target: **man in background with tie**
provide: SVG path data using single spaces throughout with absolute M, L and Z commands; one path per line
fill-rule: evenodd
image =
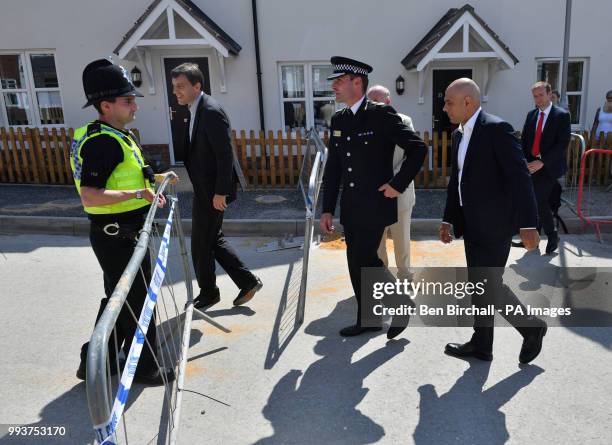
M 231 143 L 229 119 L 220 104 L 201 90 L 205 80 L 197 64 L 185 63 L 173 69 L 171 73 L 174 93 L 180 105 L 188 105 L 190 113 L 190 120 L 185 139 L 185 165 L 194 189 L 191 246 L 194 268 L 200 292 L 194 302 L 194 306 L 199 309 L 206 309 L 220 301 L 220 291 L 216 284 L 215 261 L 217 261 L 240 290 L 233 302 L 235 306 L 247 303 L 262 286 L 262 282 L 246 267 L 226 240 L 222 232 L 223 212 L 236 197 L 237 187 L 237 177 L 233 167 L 233 151 Z
M 558 248 L 559 236 L 554 224 L 553 214 L 549 204 L 549 198 L 557 183 L 557 179 L 565 174 L 567 170 L 566 153 L 571 137 L 571 124 L 569 112 L 553 104 L 551 100 L 552 86 L 546 82 L 537 82 L 532 86 L 531 91 L 537 108 L 527 114 L 522 133 L 522 145 L 524 154 L 528 162 L 528 168 L 532 178 L 538 207 L 539 225 L 547 236 L 546 254 L 550 254 Z

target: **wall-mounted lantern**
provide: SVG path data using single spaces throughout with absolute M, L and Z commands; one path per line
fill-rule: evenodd
M 139 87 L 142 85 L 142 75 L 141 71 L 136 67 L 138 66 L 134 66 L 134 67 L 131 71 L 131 78 L 134 85 L 134 86 Z
M 402 95 L 404 93 L 405 89 L 405 81 L 404 79 L 401 75 L 397 77 L 396 82 L 396 91 L 398 95 Z

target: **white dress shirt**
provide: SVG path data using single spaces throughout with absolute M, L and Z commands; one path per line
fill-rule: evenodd
M 192 103 L 189 106 L 190 115 L 189 132 L 189 141 L 191 141 L 192 137 L 194 122 L 194 117 L 197 110 L 198 105 L 203 96 L 203 92 L 201 92 L 197 99 Z
M 462 171 L 464 166 L 466 154 L 476 121 L 483 108 L 479 107 L 469 120 L 464 125 L 460 124 L 458 130 L 463 135 L 458 148 L 458 189 L 460 204 L 462 207 L 461 185 Z M 551 105 L 543 112 L 550 113 Z M 522 226 L 521 230 L 528 229 L 536 229 L 533 227 L 529 227 L 523 228 Z M 444 224 L 451 225 L 448 221 L 443 221 Z
M 548 117 L 552 108 L 552 102 L 551 102 L 546 109 L 542 110 L 538 109 L 538 112 L 535 125 L 536 130 L 537 132 L 537 125 L 540 117 L 540 113 L 544 112 L 544 118 L 543 122 L 542 131 L 544 130 L 547 120 Z
M 349 108 L 352 112 L 354 116 L 355 115 L 365 98 L 365 95 Z
M 461 182 L 463 169 L 466 155 L 469 144 L 474 127 L 477 119 L 482 109 L 480 106 L 469 120 L 464 125 L 460 123 L 458 130 L 463 135 L 458 148 L 458 188 L 460 205 L 462 206 Z

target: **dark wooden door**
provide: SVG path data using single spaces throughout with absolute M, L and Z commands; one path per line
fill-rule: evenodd
M 174 154 L 174 163 L 182 163 L 184 160 L 184 151 L 185 129 L 190 117 L 188 107 L 183 105 L 179 105 L 176 98 L 172 92 L 172 84 L 171 71 L 177 66 L 183 63 L 189 62 L 196 63 L 204 75 L 204 81 L 203 90 L 206 94 L 210 94 L 210 80 L 208 58 L 204 57 L 198 58 L 168 58 L 164 59 L 164 66 L 169 108 L 169 116 L 171 125 L 172 139 L 172 146 Z
M 452 70 L 433 70 L 433 106 L 432 127 L 435 132 L 448 131 L 449 133 L 458 126 L 451 123 L 447 115 L 443 110 L 444 104 L 444 99 L 445 91 L 449 84 L 455 80 L 463 77 L 472 78 L 472 69 L 454 69 Z

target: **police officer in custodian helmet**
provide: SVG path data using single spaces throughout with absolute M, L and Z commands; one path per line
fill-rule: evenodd
M 154 182 L 163 180 L 165 175 L 175 175 L 171 172 L 155 176 L 153 170 L 147 166 L 141 149 L 135 137 L 125 126 L 133 120 L 138 109 L 135 98 L 143 95 L 135 89 L 125 68 L 102 58 L 88 64 L 83 71 L 83 86 L 88 101 L 83 108 L 93 105 L 99 115 L 98 119 L 90 122 L 75 131 L 70 155 L 70 161 L 76 187 L 90 222 L 89 236 L 92 248 L 103 271 L 105 296 L 101 301 L 96 322 L 102 314 L 111 295 L 134 251 L 138 234 L 150 205 L 155 196 Z M 111 373 L 116 373 L 115 338 L 119 347 L 127 354 L 136 329 L 136 322 L 130 313 L 128 304 L 137 318 L 141 312 L 146 296 L 151 274 L 148 251 L 142 262 L 142 273 L 137 273 L 109 341 L 109 357 Z M 134 379 L 146 384 L 158 384 L 174 379 L 173 369 L 158 369 L 155 363 L 154 354 L 145 343 Z M 78 378 L 85 379 L 88 343 L 81 347 L 81 362 L 76 374 Z M 147 340 L 155 352 L 156 346 L 155 317 L 153 317 L 147 333 Z M 165 205 L 165 199 L 160 195 L 159 207 Z

